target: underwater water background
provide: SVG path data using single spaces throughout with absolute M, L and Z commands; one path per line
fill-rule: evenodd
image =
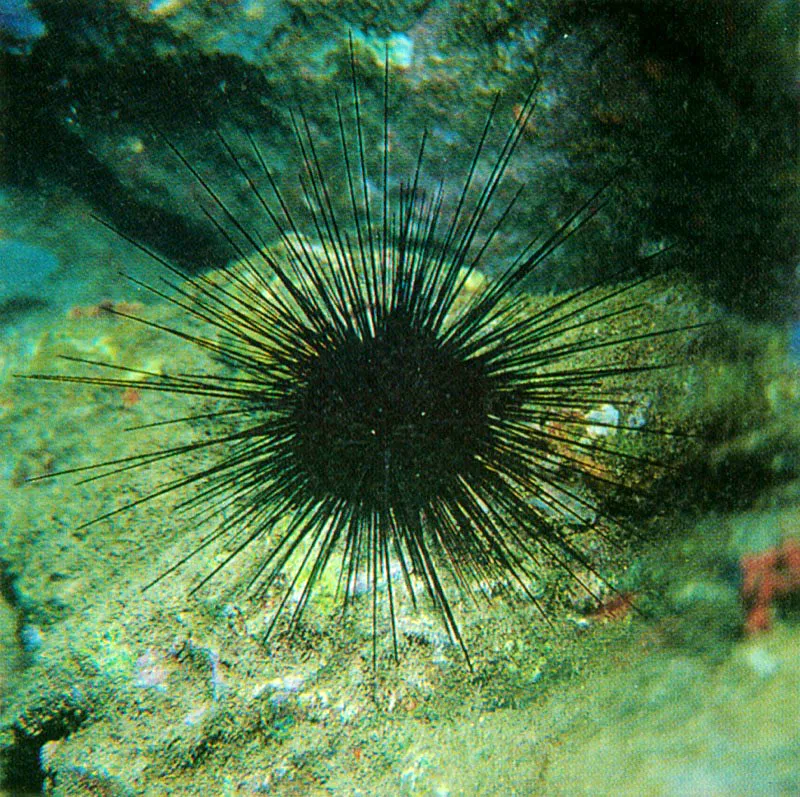
M 800 794 L 800 553 L 800 376 L 798 354 L 798 8 L 791 2 L 667 2 L 402 3 L 139 0 L 0 2 L 0 180 L 0 787 L 7 794 L 714 794 Z M 426 184 L 463 175 L 496 91 L 502 132 L 538 74 L 537 108 L 509 170 L 507 192 L 527 188 L 491 254 L 498 263 L 528 240 L 531 230 L 548 229 L 614 175 L 607 206 L 528 286 L 534 303 L 609 276 L 626 258 L 670 246 L 670 266 L 640 308 L 642 325 L 655 316 L 677 326 L 712 320 L 707 332 L 675 337 L 648 355 L 679 367 L 645 378 L 629 392 L 645 423 L 666 424 L 693 436 L 689 445 L 657 451 L 675 475 L 661 481 L 645 468 L 637 477 L 648 500 L 625 550 L 592 549 L 626 600 L 589 607 L 558 572 L 548 573 L 552 620 L 525 604 L 460 606 L 475 671 L 469 672 L 429 608 L 402 609 L 400 662 L 383 656 L 374 687 L 368 607 L 340 629 L 331 584 L 323 584 L 297 638 L 262 644 L 269 609 L 241 591 L 246 565 L 191 597 L 187 591 L 204 569 L 200 561 L 142 594 L 141 585 L 173 563 L 199 531 L 169 496 L 86 528 L 81 524 L 150 491 L 180 466 L 160 461 L 143 473 L 81 484 L 72 476 L 32 483 L 29 479 L 158 446 L 193 440 L 193 428 L 151 426 L 187 411 L 181 397 L 21 380 L 15 374 L 64 372 L 63 354 L 152 371 L 193 372 L 214 367 L 204 354 L 107 311 L 131 312 L 167 326 L 182 323 L 180 311 L 121 275 L 157 286 L 164 267 L 91 217 L 96 215 L 192 274 L 217 272 L 236 258 L 202 211 L 207 199 L 166 143 L 170 140 L 221 191 L 237 217 L 258 224 L 259 206 L 212 133 L 218 128 L 237 146 L 253 135 L 298 215 L 304 212 L 288 110 L 303 107 L 313 127 L 325 169 L 337 159 L 333 96 L 348 70 L 348 33 L 356 44 L 368 140 L 379 140 L 383 53 L 388 51 L 392 91 L 392 173 L 408 176 L 423 127 L 429 132 Z

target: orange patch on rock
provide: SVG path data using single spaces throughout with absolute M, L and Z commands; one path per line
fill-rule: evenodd
M 742 599 L 748 609 L 744 627 L 746 633 L 750 634 L 771 629 L 772 623 L 772 606 L 775 599 L 800 591 L 800 540 L 790 538 L 781 544 L 762 553 L 743 556 L 739 563 L 743 578 L 741 590 Z

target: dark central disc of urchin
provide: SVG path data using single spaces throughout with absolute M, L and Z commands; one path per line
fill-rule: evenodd
M 299 473 L 305 474 L 309 488 L 320 500 L 328 496 L 350 504 L 362 513 L 394 513 L 403 518 L 416 518 L 437 503 L 451 501 L 462 492 L 461 481 L 471 482 L 480 477 L 480 453 L 493 447 L 489 410 L 490 403 L 500 404 L 500 395 L 493 395 L 493 382 L 479 358 L 468 359 L 417 323 L 404 309 L 396 309 L 364 338 L 352 333 L 324 344 L 303 363 L 292 391 L 293 458 Z
M 503 203 L 498 189 L 531 117 L 535 88 L 518 108 L 513 125 L 493 144 L 497 100 L 490 112 L 464 180 L 446 203 L 444 184 L 422 190 L 426 137 L 423 132 L 413 172 L 397 191 L 391 175 L 388 57 L 384 63 L 383 132 L 378 170 L 368 162 L 356 63 L 350 43 L 350 103 L 336 102 L 340 159 L 337 175 L 322 167 L 316 141 L 302 109 L 291 118 L 301 162 L 302 216 L 291 210 L 257 145 L 244 153 L 218 132 L 240 184 L 243 178 L 281 246 L 268 249 L 263 233 L 240 220 L 212 184 L 176 146 L 166 141 L 205 192 L 209 217 L 229 243 L 238 264 L 220 272 L 192 277 L 130 238 L 165 268 L 164 288 L 138 284 L 187 313 L 205 332 L 169 327 L 129 315 L 134 320 L 197 346 L 231 369 L 230 373 L 163 374 L 92 363 L 132 374 L 139 389 L 213 399 L 220 410 L 191 411 L 171 422 L 208 423 L 208 434 L 191 444 L 170 446 L 75 469 L 98 479 L 175 458 L 186 470 L 135 501 L 88 522 L 93 523 L 172 492 L 182 496 L 178 507 L 213 525 L 210 532 L 149 586 L 193 558 L 224 544 L 225 553 L 194 589 L 198 589 L 237 557 L 250 553 L 258 595 L 282 589 L 267 636 L 282 615 L 295 627 L 324 572 L 334 569 L 345 609 L 365 585 L 372 595 L 373 655 L 380 617 L 389 624 L 395 657 L 398 645 L 397 599 L 402 591 L 416 605 L 418 592 L 425 592 L 453 641 L 468 655 L 452 606 L 454 596 L 494 592 L 497 583 L 513 586 L 544 612 L 531 588 L 544 561 L 564 570 L 591 595 L 585 574 L 599 575 L 581 544 L 581 533 L 599 519 L 609 526 L 585 485 L 615 486 L 614 461 L 654 466 L 614 444 L 614 435 L 635 431 L 597 408 L 626 402 L 614 380 L 651 367 L 633 363 L 627 353 L 631 342 L 676 330 L 607 332 L 638 305 L 619 302 L 647 278 L 575 291 L 533 312 L 519 290 L 526 277 L 597 211 L 602 188 L 551 231 L 531 240 L 509 263 L 494 264 L 495 278 L 475 278 L 520 193 Z M 129 374 L 118 376 L 39 376 L 34 377 L 113 387 L 130 387 Z

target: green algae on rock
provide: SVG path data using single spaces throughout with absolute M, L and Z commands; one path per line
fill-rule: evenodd
M 244 569 L 187 601 L 184 577 L 164 580 L 153 595 L 139 592 L 146 580 L 175 561 L 198 530 L 164 501 L 110 525 L 74 530 L 83 520 L 153 488 L 151 480 L 130 478 L 74 487 L 68 483 L 21 487 L 21 480 L 110 451 L 122 456 L 159 443 L 158 426 L 123 435 L 123 429 L 167 420 L 181 410 L 179 402 L 145 393 L 126 405 L 122 391 L 49 390 L 15 383 L 0 395 L 12 479 L 1 485 L 3 583 L 17 622 L 33 621 L 40 630 L 40 646 L 3 694 L 1 750 L 6 774 L 20 761 L 26 784 L 45 781 L 55 792 L 93 789 L 125 794 L 169 789 L 176 793 L 325 793 L 361 789 L 367 793 L 438 793 L 500 784 L 510 792 L 557 794 L 581 784 L 601 792 L 610 774 L 621 772 L 631 791 L 704 786 L 735 788 L 744 781 L 730 759 L 711 756 L 698 741 L 713 740 L 714 751 L 741 750 L 758 786 L 794 794 L 798 771 L 781 746 L 793 731 L 773 721 L 782 706 L 797 701 L 796 679 L 786 653 L 797 645 L 792 614 L 779 615 L 774 636 L 740 642 L 735 560 L 725 538 L 730 528 L 764 528 L 768 517 L 695 518 L 710 506 L 725 511 L 725 497 L 795 503 L 789 490 L 778 497 L 763 496 L 764 483 L 792 478 L 791 378 L 769 376 L 786 365 L 781 346 L 764 348 L 747 331 L 723 329 L 736 343 L 727 348 L 708 335 L 637 353 L 664 363 L 693 361 L 693 369 L 648 374 L 621 388 L 628 403 L 612 406 L 629 420 L 687 432 L 716 432 L 718 467 L 708 467 L 704 439 L 672 437 L 663 455 L 655 438 L 631 436 L 640 453 L 690 468 L 696 484 L 668 479 L 653 484 L 650 468 L 638 469 L 651 501 L 624 507 L 629 523 L 647 540 L 620 552 L 596 544 L 591 550 L 620 591 L 635 593 L 643 615 L 588 612 L 558 568 L 542 570 L 543 594 L 558 595 L 552 628 L 525 605 L 465 606 L 462 628 L 477 674 L 469 680 L 431 611 L 401 614 L 402 660 L 383 671 L 372 701 L 369 601 L 358 598 L 344 631 L 328 617 L 335 604 L 335 580 L 328 580 L 291 643 L 277 638 L 268 652 L 260 642 L 270 609 L 241 593 Z M 148 210 L 130 221 L 156 217 L 144 234 L 169 227 L 157 210 L 171 173 L 135 120 L 141 87 L 194 85 L 190 98 L 218 108 L 220 97 L 246 98 L 251 105 L 231 104 L 241 119 L 266 121 L 277 141 L 288 122 L 273 111 L 306 80 L 304 64 L 336 81 L 338 61 L 323 55 L 330 43 L 322 22 L 291 29 L 263 54 L 268 79 L 226 61 L 190 59 L 191 31 L 158 41 L 156 64 L 146 59 L 147 28 L 106 41 L 109 85 L 133 85 L 133 94 L 98 89 L 83 55 L 49 59 L 68 76 L 48 73 L 39 60 L 25 74 L 41 80 L 54 118 L 112 171 L 122 178 L 106 196 L 137 195 Z M 409 14 L 421 27 L 405 29 L 415 45 L 407 80 L 436 101 L 409 105 L 411 115 L 430 119 L 429 106 L 452 116 L 449 87 L 457 83 L 461 109 L 505 74 L 523 82 L 548 28 L 525 23 L 525 13 L 500 14 L 489 41 L 465 54 L 431 33 L 440 4 Z M 189 348 L 172 346 L 166 359 L 158 338 L 119 319 L 86 317 L 48 322 L 35 362 L 2 359 L 6 370 L 52 371 L 56 353 L 96 357 L 158 373 L 230 371 Z M 599 129 L 653 129 L 654 118 L 669 136 L 673 115 L 630 115 L 643 86 L 672 86 L 678 95 L 692 59 L 650 59 L 644 47 L 632 64 L 612 45 L 608 59 L 641 79 L 608 84 L 613 91 L 588 107 Z M 658 283 L 666 301 L 646 302 L 632 319 L 648 328 L 656 317 L 675 327 L 707 319 L 708 310 L 676 271 Z M 599 23 L 587 5 L 566 40 L 579 61 L 609 39 L 611 12 Z M 445 157 L 463 147 L 475 116 L 436 130 Z M 579 193 L 580 181 L 566 172 L 561 148 L 550 148 L 556 169 L 566 202 Z M 608 226 L 605 234 L 636 249 L 659 235 L 629 235 L 638 223 L 632 214 L 626 229 Z M 154 323 L 177 324 L 175 309 L 150 298 L 142 314 Z M 173 106 L 161 103 L 175 117 L 175 141 L 205 164 Z M 613 413 L 600 401 L 588 420 L 594 434 Z M 772 209 L 750 217 L 744 208 L 742 231 L 772 218 Z M 588 158 L 603 145 L 566 135 Z M 576 85 L 567 75 L 595 75 L 588 67 L 556 79 L 565 91 Z M 205 263 L 220 264 L 219 249 L 199 247 Z M 190 443 L 199 430 L 174 427 L 170 434 Z M 375 89 L 376 65 L 364 54 L 366 81 Z M 329 86 L 310 80 L 309 96 L 327 96 Z M 122 95 L 133 101 L 114 116 L 111 99 Z M 154 481 L 177 476 L 165 465 L 151 474 Z M 302 44 L 311 40 L 322 59 L 313 62 Z M 705 83 L 719 100 L 728 83 Z M 653 748 L 668 761 L 670 772 L 653 762 Z M 764 747 L 748 732 L 755 717 Z M 217 154 L 209 155 L 212 174 L 220 172 Z M 770 168 L 752 177 L 769 185 Z M 540 176 L 526 158 L 522 174 Z M 26 96 L 17 82 L 12 107 Z M 296 76 L 288 87 L 280 82 L 286 70 Z M 720 196 L 718 184 L 700 194 Z M 199 412 L 218 411 L 212 399 Z M 546 97 L 558 109 L 558 91 Z M 186 576 L 202 578 L 202 566 Z

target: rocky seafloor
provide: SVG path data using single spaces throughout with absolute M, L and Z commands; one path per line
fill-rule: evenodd
M 750 606 L 742 589 L 747 556 L 780 548 L 797 536 L 800 486 L 791 478 L 753 494 L 742 511 L 719 510 L 725 499 L 689 487 L 690 501 L 670 488 L 654 490 L 645 542 L 606 560 L 619 586 L 636 594 L 637 609 L 614 605 L 599 613 L 562 594 L 548 623 L 530 606 L 457 604 L 474 668 L 471 673 L 432 613 L 402 607 L 398 620 L 401 637 L 400 662 L 395 664 L 384 632 L 377 674 L 372 672 L 369 602 L 364 596 L 344 627 L 331 617 L 331 590 L 321 587 L 297 635 L 262 642 L 270 608 L 244 591 L 238 566 L 190 598 L 186 592 L 209 562 L 171 576 L 143 594 L 142 586 L 177 560 L 200 532 L 169 498 L 148 503 L 111 520 L 82 528 L 82 523 L 132 499 L 170 474 L 168 465 L 78 486 L 74 476 L 27 484 L 25 478 L 162 444 L 163 426 L 125 433 L 124 428 L 169 419 L 182 402 L 141 391 L 46 384 L 6 379 L 3 384 L 4 438 L 10 467 L 3 481 L 3 557 L 8 585 L 3 610 L 3 751 L 7 786 L 13 794 L 42 780 L 52 793 L 492 794 L 693 793 L 791 794 L 797 787 L 798 626 L 793 590 L 769 594 L 769 627 L 745 632 Z M 700 456 L 716 461 L 701 473 L 713 483 L 717 469 L 749 467 L 786 473 L 785 459 L 796 456 L 800 385 L 796 364 L 786 356 L 786 336 L 765 328 L 726 327 L 725 340 L 742 348 L 724 357 L 707 341 L 693 365 L 684 367 L 670 408 L 662 390 L 658 416 L 680 425 L 700 411 L 705 418 L 747 427 Z M 159 333 L 81 305 L 40 327 L 40 336 L 24 354 L 4 348 L 11 370 L 58 371 L 57 354 L 77 355 L 154 370 L 165 367 L 190 372 L 203 366 L 200 355 L 174 345 L 166 351 Z M 174 323 L 176 308 L 144 300 L 137 312 L 159 323 Z M 656 299 L 670 292 L 683 319 L 693 294 L 664 284 Z M 191 440 L 194 430 L 171 431 L 171 444 Z
M 22 243 L 3 250 L 18 270 L 0 294 L 0 462 L 0 783 L 8 794 L 534 794 L 795 794 L 800 792 L 800 636 L 798 539 L 800 535 L 800 367 L 791 337 L 796 324 L 791 210 L 798 185 L 790 140 L 783 148 L 786 52 L 781 43 L 791 4 L 730 3 L 719 27 L 713 3 L 698 3 L 693 18 L 682 4 L 647 2 L 620 18 L 612 4 L 480 4 L 414 3 L 401 8 L 319 3 L 42 3 L 6 3 L 4 108 L 15 115 L 5 138 L 0 240 Z M 509 177 L 538 186 L 530 217 L 557 217 L 641 144 L 666 167 L 637 169 L 613 205 L 624 209 L 570 244 L 545 290 L 561 290 L 597 276 L 598 251 L 611 260 L 662 241 L 673 243 L 677 266 L 653 284 L 634 322 L 670 326 L 713 320 L 712 326 L 639 352 L 677 366 L 635 382 L 629 393 L 658 424 L 690 434 L 689 443 L 659 454 L 675 469 L 670 478 L 640 477 L 650 493 L 630 520 L 642 535 L 620 550 L 592 549 L 630 602 L 587 607 L 557 571 L 547 575 L 549 618 L 527 604 L 457 602 L 473 665 L 471 672 L 431 611 L 401 606 L 399 663 L 382 632 L 377 673 L 373 672 L 369 598 L 361 595 L 343 627 L 332 616 L 333 590 L 324 583 L 296 635 L 263 642 L 270 607 L 244 590 L 248 563 L 237 565 L 193 596 L 187 593 L 209 564 L 199 560 L 143 592 L 142 587 L 173 564 L 203 532 L 169 495 L 88 527 L 84 523 L 137 498 L 176 472 L 181 463 L 157 462 L 146 471 L 76 485 L 80 474 L 33 482 L 28 479 L 202 435 L 191 425 L 139 428 L 186 412 L 185 400 L 132 388 L 112 390 L 18 379 L 15 374 L 66 372 L 63 354 L 153 371 L 191 372 L 217 366 L 187 346 L 108 313 L 113 307 L 167 325 L 183 323 L 178 310 L 122 278 L 120 270 L 157 285 L 160 265 L 90 218 L 96 213 L 169 257 L 221 268 L 232 255 L 207 227 L 188 176 L 173 160 L 153 126 L 177 143 L 204 172 L 225 181 L 231 166 L 194 131 L 212 121 L 233 138 L 252 128 L 275 163 L 287 158 L 285 108 L 297 99 L 318 112 L 323 135 L 349 29 L 353 32 L 372 87 L 384 41 L 409 105 L 399 112 L 398 130 L 412 130 L 414 115 L 426 117 L 434 133 L 432 172 L 442 163 L 459 172 L 494 88 L 519 95 L 535 61 L 544 74 L 542 108 Z M 682 130 L 677 95 L 707 110 L 689 136 Z M 163 104 L 171 86 L 186 87 L 197 118 Z M 653 46 L 646 16 L 672 21 L 666 43 Z M 503 242 L 512 250 L 530 218 L 521 214 Z M 240 214 L 253 213 L 242 185 Z M 447 112 L 478 103 L 474 115 Z M 215 114 L 222 96 L 231 116 Z

